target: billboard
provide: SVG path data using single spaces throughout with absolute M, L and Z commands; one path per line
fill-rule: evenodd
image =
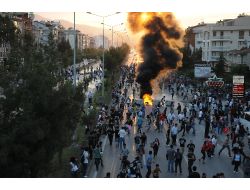
M 211 65 L 209 64 L 195 64 L 194 73 L 195 78 L 209 78 L 211 75 Z
M 245 92 L 244 81 L 244 76 L 233 76 L 233 97 L 240 98 L 244 97 Z

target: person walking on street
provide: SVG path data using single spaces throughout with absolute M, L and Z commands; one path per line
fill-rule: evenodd
M 126 132 L 124 128 L 122 128 L 120 129 L 118 135 L 119 133 L 119 147 L 121 151 L 125 143 L 125 137 L 127 133 Z
M 93 157 L 95 161 L 96 170 L 98 171 L 100 162 L 101 162 L 101 158 L 102 156 L 100 151 L 100 147 L 99 144 L 97 144 L 93 151 Z
M 177 175 L 177 170 L 179 166 L 179 171 L 181 175 L 182 173 L 182 164 L 181 166 L 182 163 L 183 153 L 181 153 L 179 148 L 178 147 L 175 155 L 175 172 Z
M 83 168 L 83 177 L 88 177 L 86 175 L 87 171 L 89 159 L 88 161 L 89 157 L 89 155 L 87 147 L 86 149 L 85 147 L 81 157 L 81 161 Z
M 152 161 L 153 161 L 152 151 L 149 151 L 149 155 L 148 153 L 146 160 L 146 165 L 147 169 L 146 178 L 149 178 L 151 174 Z
M 110 126 L 107 131 L 109 141 L 110 145 L 111 147 L 112 145 L 113 139 L 114 131 L 113 127 Z
M 141 143 L 144 147 L 147 142 L 147 137 L 145 133 L 146 132 L 143 132 L 140 138 L 141 142 Z
M 152 142 L 153 153 L 153 157 L 156 158 L 157 156 L 160 144 L 158 137 L 157 139 L 156 137 L 153 143 Z
M 170 145 L 170 149 L 167 151 L 166 158 L 168 161 L 168 172 L 173 173 L 174 171 L 175 154 L 176 154 L 175 150 L 173 149 L 173 145 Z
M 231 153 L 229 143 L 230 136 L 231 135 L 227 134 L 226 138 L 223 143 L 223 145 L 221 149 L 218 154 L 220 157 L 221 152 L 226 148 L 228 149 L 228 156 L 231 157 Z
M 172 145 L 176 145 L 176 140 L 178 131 L 177 124 L 176 122 L 176 124 L 172 126 L 171 130 L 172 144 Z
M 241 162 L 241 155 L 239 151 L 236 151 L 233 158 L 232 163 L 234 166 L 234 173 L 238 173 L 238 167 L 240 166 Z

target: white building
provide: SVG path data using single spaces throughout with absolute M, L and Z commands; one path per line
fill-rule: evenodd
M 48 37 L 51 31 L 53 34 L 53 36 L 55 41 L 59 41 L 61 40 L 63 36 L 62 36 L 64 29 L 62 25 L 61 25 L 59 21 L 34 21 L 33 24 L 33 30 L 32 30 L 34 35 L 35 41 L 37 44 L 38 45 L 43 44 L 41 45 L 46 45 L 48 42 Z
M 239 50 L 243 48 L 247 48 L 250 47 L 250 16 L 242 15 L 235 19 L 230 19 L 219 21 L 214 24 L 204 24 L 200 26 L 193 28 L 193 31 L 195 35 L 195 49 L 202 48 L 202 61 L 211 62 L 217 62 L 222 52 L 224 56 L 228 52 L 234 50 Z
M 97 35 L 99 36 L 95 36 L 93 37 L 95 42 L 95 48 L 102 48 L 103 46 L 103 36 L 101 35 Z M 104 37 L 104 48 L 107 49 L 110 47 L 111 43 L 109 43 L 109 39 L 105 36 Z

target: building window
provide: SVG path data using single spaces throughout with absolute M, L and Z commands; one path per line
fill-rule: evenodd
M 224 41 L 220 42 L 220 46 L 223 46 L 223 42 Z
M 213 31 L 213 36 L 216 36 L 216 31 Z
M 216 46 L 216 42 L 213 41 L 212 44 L 212 46 Z
M 250 30 L 249 32 L 249 37 L 250 35 Z
M 222 30 L 220 33 L 221 38 L 223 35 L 224 37 L 224 32 Z
M 239 39 L 244 39 L 244 31 L 242 30 L 243 31 L 239 31 Z
M 212 52 L 212 56 L 216 56 L 216 52 Z

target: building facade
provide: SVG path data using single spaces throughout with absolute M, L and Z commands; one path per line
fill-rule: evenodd
M 235 19 L 229 19 L 218 22 L 214 24 L 205 24 L 199 25 L 193 28 L 192 31 L 195 37 L 194 49 L 202 48 L 202 61 L 209 62 L 217 62 L 221 54 L 226 55 L 226 53 L 235 50 L 240 50 L 243 48 L 250 48 L 250 16 L 242 15 Z

